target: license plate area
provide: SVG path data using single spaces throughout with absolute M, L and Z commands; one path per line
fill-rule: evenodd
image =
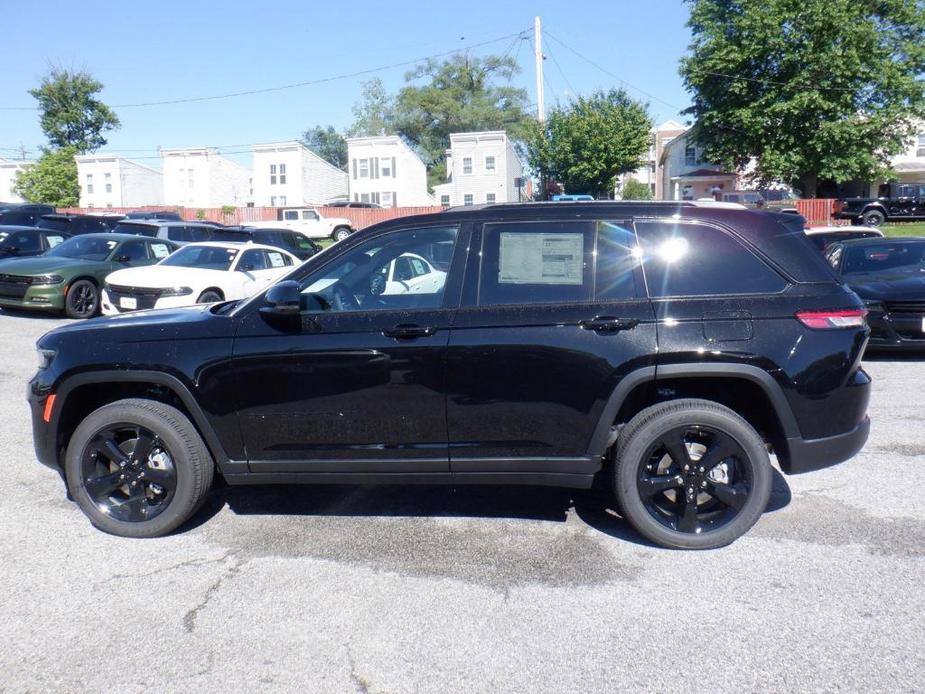
M 137 309 L 137 299 L 134 297 L 120 297 L 119 302 L 120 308 L 127 309 Z

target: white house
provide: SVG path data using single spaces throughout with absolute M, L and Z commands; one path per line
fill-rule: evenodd
M 164 204 L 203 208 L 214 208 L 226 205 L 244 206 L 251 201 L 250 188 L 250 173 L 248 169 L 222 155 L 215 148 L 186 148 L 182 149 L 162 149 Z
M 296 140 L 254 146 L 252 177 L 253 200 L 255 205 L 278 207 L 289 206 L 320 205 L 339 198 L 346 198 L 348 191 L 347 173 L 330 164 Z
M 522 163 L 506 133 L 502 131 L 484 131 L 450 134 L 450 147 L 446 153 L 447 182 L 434 187 L 435 195 L 440 205 L 451 206 L 507 202 L 513 202 L 525 199 L 528 194 Z
M 13 191 L 13 185 L 18 172 L 27 168 L 35 163 L 34 161 L 22 160 L 12 160 L 0 159 L 0 202 L 14 203 L 25 201 Z
M 434 199 L 428 192 L 426 166 L 412 149 L 395 135 L 347 138 L 349 168 L 349 198 L 354 201 L 376 203 L 386 207 L 430 206 L 434 204 Z
M 662 178 L 663 170 L 659 165 L 665 147 L 675 138 L 683 134 L 688 130 L 688 126 L 671 119 L 652 129 L 650 145 L 647 154 L 637 170 L 620 176 L 617 181 L 616 197 L 621 197 L 622 188 L 625 182 L 630 179 L 646 184 L 649 188 L 653 199 L 661 199 L 663 189 Z
M 85 208 L 131 207 L 163 204 L 164 189 L 162 172 L 115 155 L 95 154 L 93 155 L 75 155 L 80 189 L 79 206 Z
M 659 162 L 661 190 L 659 199 L 672 200 L 695 200 L 699 198 L 712 197 L 715 191 L 728 192 L 737 189 L 739 178 L 737 173 L 724 171 L 722 166 L 704 161 L 702 148 L 693 141 L 693 128 L 673 138 L 664 146 Z

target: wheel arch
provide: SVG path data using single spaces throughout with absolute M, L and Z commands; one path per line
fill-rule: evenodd
M 226 293 L 221 287 L 215 286 L 210 286 L 201 290 L 198 295 L 200 297 L 204 294 L 211 291 L 217 293 L 224 301 L 226 297 Z
M 61 462 L 60 452 L 65 449 L 73 432 L 86 415 L 105 404 L 127 398 L 141 398 L 159 401 L 174 406 L 190 419 L 202 438 L 219 469 L 227 465 L 229 459 L 215 432 L 195 398 L 186 385 L 176 377 L 162 372 L 144 371 L 101 371 L 70 376 L 56 390 L 56 408 L 50 423 L 60 466 Z

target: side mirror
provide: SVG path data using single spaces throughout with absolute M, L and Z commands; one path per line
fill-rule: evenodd
M 254 267 L 253 265 L 249 263 L 245 263 L 238 266 L 238 271 L 246 272 L 250 272 L 253 271 Z
M 261 308 L 260 312 L 266 315 L 281 316 L 298 316 L 300 312 L 301 289 L 298 282 L 291 280 L 286 280 L 273 285 L 267 292 L 265 296 L 266 306 Z
M 115 258 L 116 262 L 125 263 L 130 262 L 131 260 L 130 256 L 126 255 L 120 255 Z

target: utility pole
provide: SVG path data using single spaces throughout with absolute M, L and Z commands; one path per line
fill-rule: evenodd
M 537 118 L 540 123 L 543 123 L 545 119 L 543 63 L 544 57 L 542 51 L 542 40 L 541 19 L 537 15 L 534 20 L 534 39 L 535 57 Z

